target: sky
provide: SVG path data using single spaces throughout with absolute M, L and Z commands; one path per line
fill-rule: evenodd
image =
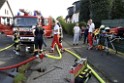
M 55 18 L 59 16 L 61 16 L 65 17 L 67 14 L 67 8 L 71 6 L 72 6 L 73 2 L 77 1 L 79 0 L 8 0 L 14 13 L 15 16 L 19 10 L 20 9 L 27 9 L 25 10 L 32 11 L 37 10 L 41 11 L 42 15 L 45 17 L 51 16 Z

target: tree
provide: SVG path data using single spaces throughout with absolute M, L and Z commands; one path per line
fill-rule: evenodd
M 80 22 L 85 21 L 87 21 L 90 17 L 90 12 L 89 7 L 90 3 L 89 5 L 89 0 L 80 0 L 80 9 L 79 20 Z
M 96 27 L 99 27 L 101 25 L 101 21 L 107 19 L 111 18 L 110 17 L 111 3 L 110 4 L 111 0 L 90 0 L 90 13 L 91 11 L 90 15 L 93 20 L 95 23 Z
M 124 18 L 124 2 L 121 1 L 123 0 L 114 0 L 113 3 L 112 9 L 111 13 L 112 19 L 117 19 Z
M 110 5 L 111 0 L 90 0 L 90 5 L 91 3 L 90 8 L 92 15 L 91 13 L 91 17 L 95 20 L 93 21 L 100 22 L 102 21 L 100 20 L 109 19 L 109 12 L 111 9 L 111 3 Z

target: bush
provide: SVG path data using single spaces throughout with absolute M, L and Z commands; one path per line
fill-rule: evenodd
M 63 32 L 67 33 L 66 26 L 67 28 L 67 25 L 64 19 L 63 20 L 63 16 L 62 18 L 61 16 L 57 18 L 61 25 L 63 29 Z
M 19 73 L 15 76 L 14 81 L 14 83 L 23 83 L 24 80 L 26 80 L 26 78 L 24 74 L 23 73 Z
M 18 73 L 14 78 L 14 83 L 24 83 L 24 80 L 26 80 L 25 71 L 28 69 L 29 65 L 30 64 L 25 64 L 27 65 L 22 65 L 22 66 L 18 68 Z
M 60 17 L 57 18 L 62 26 L 63 30 L 63 32 L 64 32 L 70 35 L 73 35 L 73 28 L 75 24 L 76 23 L 66 23 L 64 19 L 60 16 Z
M 79 26 L 82 27 L 82 26 L 86 27 L 87 23 L 83 21 L 79 23 Z
M 73 28 L 75 25 L 75 23 L 67 23 L 66 26 L 67 24 L 66 28 L 67 32 L 69 35 L 73 35 Z

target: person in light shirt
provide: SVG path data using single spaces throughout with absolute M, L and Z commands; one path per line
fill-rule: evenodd
M 60 30 L 59 32 L 60 28 L 57 23 L 57 21 L 54 21 L 53 24 L 54 25 L 53 34 L 54 34 L 52 43 L 51 48 L 51 52 L 50 50 L 51 54 L 54 50 L 55 43 L 56 44 L 57 44 L 59 48 L 61 51 L 62 53 L 64 50 L 62 46 L 59 41 L 60 34 Z
M 88 43 L 89 47 L 88 48 L 89 50 L 92 49 L 93 45 L 93 33 L 95 29 L 95 25 L 92 20 L 93 19 L 89 19 L 88 22 L 89 29 L 88 32 Z
M 78 45 L 79 41 L 80 29 L 79 24 L 77 22 L 75 27 L 74 25 L 73 31 L 74 33 L 73 41 L 73 45 Z

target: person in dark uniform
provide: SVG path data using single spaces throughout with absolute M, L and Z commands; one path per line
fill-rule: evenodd
M 14 31 L 13 35 L 14 33 L 14 40 L 13 38 L 14 42 L 14 48 L 16 48 L 12 51 L 14 51 L 16 55 L 20 55 L 19 52 L 19 48 L 20 38 L 19 40 L 20 35 L 19 30 L 19 26 L 16 31 Z
M 34 38 L 35 49 L 34 51 L 35 53 L 33 54 L 37 56 L 39 52 L 42 52 L 43 38 L 44 30 L 39 23 L 35 28 L 34 32 L 33 30 Z
M 84 40 L 83 44 L 87 43 L 88 31 L 89 27 L 88 24 L 84 30 Z

